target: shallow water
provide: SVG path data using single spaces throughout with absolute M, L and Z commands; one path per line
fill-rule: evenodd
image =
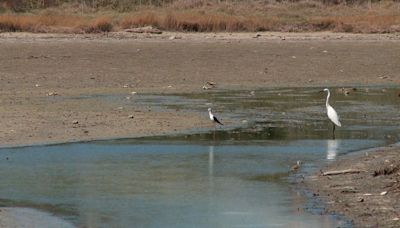
M 61 208 L 59 213 L 76 224 L 92 227 L 132 227 L 130 225 L 150 227 L 199 227 L 270 226 L 274 225 L 284 227 L 295 225 L 299 227 L 319 227 L 323 224 L 329 227 L 337 224 L 334 220 L 296 210 L 304 206 L 301 197 L 291 190 L 288 180 L 288 164 L 292 164 L 294 158 L 307 161 L 306 166 L 310 166 L 313 162 L 326 159 L 328 147 L 323 141 L 310 140 L 306 141 L 269 142 L 252 145 L 234 145 L 228 144 L 210 145 L 174 143 L 160 144 L 139 142 L 130 144 L 106 143 L 65 144 L 53 146 L 6 149 L 1 152 L 0 171 L 3 177 L 0 186 L 0 196 L 15 201 L 24 201 L 39 204 L 53 205 L 54 210 Z M 357 140 L 338 141 L 338 147 L 344 151 L 372 146 L 377 142 L 368 142 Z
M 280 89 L 269 91 L 214 92 L 198 95 L 173 96 L 170 101 L 164 96 L 162 102 L 155 96 L 137 96 L 134 104 L 174 108 L 182 111 L 186 109 L 203 111 L 208 106 L 214 106 L 221 119 L 236 123 L 237 127 L 226 131 L 220 129 L 215 132 L 199 132 L 191 134 L 157 137 L 42 146 L 0 149 L 0 171 L 2 178 L 0 188 L 1 204 L 7 206 L 25 206 L 49 211 L 81 227 L 327 227 L 348 226 L 347 222 L 333 216 L 320 216 L 312 210 L 304 210 L 307 205 L 304 198 L 294 190 L 292 183 L 296 179 L 288 170 L 298 159 L 304 162 L 301 172 L 308 172 L 323 163 L 332 161 L 342 154 L 362 149 L 384 145 L 397 141 L 399 136 L 397 128 L 399 102 L 395 89 L 382 90 L 369 88 L 367 93 L 364 88 L 346 96 L 339 91 L 334 91 L 332 104 L 342 117 L 343 127 L 336 131 L 336 140 L 332 140 L 330 128 L 324 113 L 324 94 L 318 93 L 318 89 Z M 111 100 L 119 105 L 131 105 L 131 103 L 114 95 Z
M 325 105 L 326 93 L 320 92 L 323 88 L 283 88 L 279 89 L 244 91 L 213 91 L 197 94 L 184 94 L 179 97 L 175 95 L 169 103 L 164 96 L 137 96 L 135 105 L 169 107 L 180 111 L 195 110 L 204 113 L 205 118 L 208 118 L 207 108 L 212 107 L 215 115 L 223 122 L 228 121 L 236 126 L 240 127 L 240 131 L 219 131 L 225 128 L 217 128 L 218 140 L 252 140 L 259 139 L 263 140 L 284 139 L 294 140 L 299 139 L 327 139 L 332 138 L 332 124 L 327 120 Z M 400 108 L 400 89 L 394 88 L 364 87 L 355 90 L 346 95 L 341 88 L 331 88 L 331 95 L 330 104 L 335 108 L 339 115 L 343 126 L 336 129 L 335 137 L 339 139 L 383 139 L 393 143 L 398 141 L 399 137 L 398 126 L 400 119 L 398 112 Z M 212 134 L 200 134 L 173 138 L 193 138 L 197 140 L 201 136 L 205 140 L 213 139 Z

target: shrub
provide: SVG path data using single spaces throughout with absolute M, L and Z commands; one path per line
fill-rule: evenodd
M 111 18 L 107 17 L 102 17 L 95 19 L 93 22 L 93 27 L 95 31 L 102 32 L 108 32 L 112 31 L 113 27 L 112 21 Z

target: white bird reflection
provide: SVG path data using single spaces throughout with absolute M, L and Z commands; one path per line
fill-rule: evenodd
M 209 151 L 209 176 L 211 177 L 213 176 L 213 172 L 214 158 L 214 146 L 212 145 L 208 147 Z
M 214 146 L 212 145 L 211 144 L 208 148 L 208 158 L 209 156 L 208 165 L 208 173 L 209 171 L 208 180 L 209 184 L 208 188 L 210 204 L 211 206 L 213 203 L 213 197 L 214 181 L 214 172 L 213 168 L 214 164 Z
M 337 153 L 338 153 L 338 149 L 340 145 L 340 140 L 327 140 L 327 144 L 326 157 L 327 160 L 332 160 L 336 159 Z

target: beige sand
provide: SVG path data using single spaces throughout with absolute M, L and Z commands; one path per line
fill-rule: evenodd
M 365 35 L 322 33 L 299 34 L 261 33 L 258 39 L 251 33 L 228 34 L 175 34 L 169 33 L 158 35 L 115 33 L 108 36 L 90 35 L 66 35 L 11 33 L 13 34 L 0 34 L 0 130 L 0 145 L 16 145 L 124 137 L 133 137 L 171 133 L 201 127 L 213 127 L 208 121 L 206 113 L 194 113 L 171 110 L 156 112 L 150 108 L 130 107 L 119 107 L 108 102 L 88 100 L 51 99 L 55 97 L 67 98 L 72 96 L 114 93 L 130 96 L 132 91 L 139 93 L 151 92 L 160 93 L 195 92 L 205 93 L 202 87 L 206 81 L 215 81 L 219 89 L 253 89 L 259 87 L 298 86 L 385 85 L 400 84 L 400 37 L 396 35 Z M 170 39 L 171 35 L 180 39 Z
M 27 208 L 0 208 L 0 227 L 5 228 L 54 228 L 71 228 L 76 227 L 71 224 L 63 220 L 53 216 L 49 214 L 38 210 Z
M 342 171 L 350 169 L 361 172 L 329 176 L 325 176 L 318 174 L 306 178 L 305 185 L 314 192 L 314 197 L 318 197 L 326 203 L 326 213 L 338 213 L 343 215 L 352 221 L 355 227 L 399 227 L 400 225 L 400 158 L 399 156 L 400 150 L 399 146 L 391 146 L 365 151 L 340 157 L 338 161 L 333 163 L 327 167 L 323 167 L 322 172 Z

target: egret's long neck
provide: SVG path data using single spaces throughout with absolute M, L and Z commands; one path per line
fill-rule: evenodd
M 328 89 L 327 93 L 328 92 L 326 100 L 326 105 L 328 108 L 329 104 L 330 92 Z

